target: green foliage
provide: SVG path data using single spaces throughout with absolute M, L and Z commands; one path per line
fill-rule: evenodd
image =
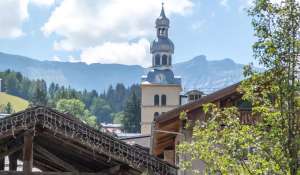
M 111 123 L 112 121 L 112 119 L 110 115 L 112 112 L 111 106 L 103 99 L 100 97 L 96 98 L 94 98 L 90 107 L 90 111 L 95 115 L 99 117 L 96 119 L 100 122 L 104 122 Z
M 124 121 L 124 112 L 117 112 L 119 113 L 114 113 L 113 116 L 113 123 L 116 124 L 122 124 Z
M 193 130 L 193 137 L 191 142 L 185 142 L 178 147 L 178 152 L 188 157 L 192 160 L 203 160 L 206 165 L 206 174 L 213 174 L 219 173 L 224 174 L 289 174 L 293 175 L 300 174 L 298 161 L 300 153 L 300 118 L 299 93 L 300 87 L 297 72 L 298 70 L 300 50 L 300 4 L 294 0 L 283 0 L 277 4 L 271 3 L 271 0 L 254 0 L 254 6 L 248 11 L 253 19 L 253 25 L 257 42 L 253 45 L 254 55 L 259 62 L 267 71 L 262 73 L 253 71 L 252 66 L 246 66 L 244 75 L 248 78 L 242 84 L 240 88 L 244 95 L 243 99 L 251 103 L 253 116 L 260 117 L 255 125 L 244 125 L 240 123 L 239 114 L 236 108 L 217 109 L 216 106 L 209 104 L 203 107 L 206 114 L 207 121 L 195 122 Z M 183 168 L 191 169 L 191 160 L 182 161 Z
M 28 107 L 29 103 L 29 102 L 19 97 L 18 97 L 1 92 L 0 95 L 0 111 L 4 112 L 5 111 L 4 109 L 7 105 L 9 102 L 13 107 L 13 112 L 18 112 L 22 110 L 24 110 Z
M 45 81 L 43 80 L 37 80 L 34 87 L 32 100 L 31 100 L 34 106 L 39 106 L 37 105 L 46 106 L 47 104 L 47 100 L 48 102 L 47 95 L 47 86 Z
M 56 107 L 56 109 L 62 112 L 71 114 L 72 115 L 78 118 L 85 123 L 91 126 L 96 127 L 97 125 L 96 121 L 96 117 L 91 114 L 85 107 L 84 103 L 77 99 L 60 99 L 57 104 Z
M 140 99 L 141 98 L 137 97 L 136 92 L 132 92 L 126 104 L 124 111 L 124 118 L 122 124 L 123 122 L 124 130 L 127 132 L 136 133 L 140 132 L 141 113 L 140 103 Z
M 21 73 L 8 70 L 4 72 L 0 72 L 0 76 L 3 80 L 3 90 L 8 93 L 17 96 L 21 97 L 29 101 L 32 106 L 39 105 L 47 106 L 55 108 L 59 100 L 64 99 L 77 99 L 83 102 L 85 106 L 92 114 L 96 116 L 98 123 L 103 122 L 108 123 L 112 123 L 115 114 L 122 113 L 130 95 L 133 91 L 140 99 L 140 89 L 139 85 L 133 85 L 127 88 L 122 84 L 118 83 L 115 87 L 111 86 L 109 87 L 107 92 L 99 94 L 95 90 L 89 91 L 85 90 L 81 91 L 76 90 L 70 87 L 61 86 L 55 83 L 51 83 L 48 89 L 45 80 L 30 80 L 27 78 L 23 77 Z
M 0 112 L 3 113 L 7 114 L 11 114 L 16 110 L 14 110 L 12 105 L 9 101 L 6 105 L 0 105 Z
M 249 125 L 241 124 L 240 122 L 238 109 L 236 107 L 226 108 L 222 110 L 212 104 L 208 104 L 204 106 L 208 120 L 206 121 L 196 121 L 193 128 L 193 142 L 184 142 L 177 147 L 178 154 L 188 155 L 190 159 L 186 161 L 181 162 L 182 169 L 188 169 L 197 173 L 197 169 L 191 170 L 192 161 L 201 160 L 206 164 L 205 174 L 216 174 L 217 172 L 223 174 L 251 174 L 256 175 L 263 174 L 267 172 L 271 174 L 284 174 L 280 167 L 278 167 L 277 160 L 273 159 L 272 155 L 266 147 L 264 140 L 262 140 L 261 135 L 264 131 L 259 130 L 256 125 Z M 279 158 L 285 159 L 277 149 L 273 149 L 274 153 Z

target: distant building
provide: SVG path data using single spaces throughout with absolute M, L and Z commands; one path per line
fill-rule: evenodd
M 146 135 L 129 133 L 125 133 L 121 134 L 118 134 L 118 138 L 123 141 L 131 145 L 139 145 L 143 148 L 149 152 L 150 144 L 150 137 L 151 137 L 150 135 Z
M 191 102 L 195 101 L 201 98 L 204 94 L 202 91 L 196 90 L 191 90 L 186 93 L 186 94 L 188 101 L 188 103 Z
M 246 124 L 253 124 L 257 121 L 257 117 L 251 115 L 251 105 L 242 99 L 242 94 L 238 90 L 240 83 L 237 83 L 219 90 L 215 92 L 202 97 L 199 99 L 180 106 L 165 113 L 156 118 L 154 129 L 161 132 L 153 132 L 151 143 L 152 143 L 151 153 L 157 156 L 162 158 L 166 161 L 174 165 L 179 165 L 180 162 L 189 158 L 187 157 L 181 157 L 176 154 L 176 146 L 183 141 L 192 142 L 193 132 L 192 128 L 185 128 L 184 121 L 180 120 L 181 112 L 186 111 L 186 116 L 190 122 L 205 121 L 206 116 L 203 109 L 203 105 L 208 103 L 212 103 L 221 108 L 236 106 L 240 113 L 240 119 L 241 123 Z M 204 174 L 205 164 L 200 160 L 193 160 L 192 164 L 192 168 L 200 171 L 200 174 Z M 178 175 L 189 175 L 194 173 L 188 171 L 179 171 Z
M 165 14 L 164 7 L 162 7 L 160 15 L 156 20 L 156 32 L 157 38 L 152 42 L 151 46 L 150 51 L 152 55 L 152 67 L 147 76 L 143 76 L 141 82 L 141 92 L 142 96 L 141 105 L 141 133 L 144 135 L 151 135 L 151 126 L 153 119 L 157 117 L 161 114 L 177 107 L 180 105 L 180 100 L 179 95 L 182 90 L 181 85 L 181 78 L 174 76 L 172 69 L 172 56 L 174 52 L 174 45 L 172 41 L 168 38 L 169 20 Z
M 10 115 L 11 114 L 1 113 L 0 114 L 0 119 Z
M 105 129 L 105 130 L 115 134 L 119 134 L 122 133 L 123 129 L 122 124 L 117 124 L 105 123 L 101 123 L 102 128 Z

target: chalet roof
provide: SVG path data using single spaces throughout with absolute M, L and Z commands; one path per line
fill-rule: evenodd
M 20 151 L 20 155 L 19 159 L 22 160 L 22 151 L 19 150 L 22 148 L 22 140 L 24 133 L 31 132 L 34 134 L 33 149 L 33 162 L 34 166 L 44 171 L 67 172 L 101 172 L 118 166 L 126 170 L 127 174 L 139 174 L 146 170 L 152 171 L 156 174 L 162 174 L 177 175 L 177 168 L 151 155 L 138 147 L 130 145 L 108 134 L 92 128 L 68 114 L 64 114 L 50 108 L 44 107 L 33 107 L 18 113 L 13 114 L 7 117 L 0 119 L 0 147 L 5 147 L 4 152 L 0 151 L 0 158 L 14 152 Z
M 181 112 L 185 111 L 187 112 L 193 110 L 202 106 L 203 104 L 213 102 L 217 100 L 225 97 L 234 93 L 236 93 L 238 88 L 240 84 L 240 82 L 239 82 L 235 84 L 234 84 L 217 91 L 206 96 L 204 96 L 197 100 L 183 105 L 164 113 L 163 113 L 154 120 L 157 122 L 165 122 L 165 121 L 173 119 L 179 116 Z
M 155 131 L 153 137 L 152 153 L 157 156 L 163 153 L 164 149 L 167 148 L 171 149 L 175 149 L 175 141 L 176 135 L 179 135 L 180 130 L 181 122 L 179 118 L 181 112 L 186 112 L 188 116 L 193 120 L 196 116 L 197 119 L 197 113 L 201 114 L 202 109 L 201 108 L 203 104 L 210 103 L 217 103 L 223 100 L 239 97 L 242 95 L 238 92 L 238 88 L 241 82 L 239 82 L 208 95 L 204 96 L 197 100 L 178 107 L 174 109 L 162 114 L 155 119 Z

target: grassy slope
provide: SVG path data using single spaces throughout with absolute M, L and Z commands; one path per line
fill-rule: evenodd
M 13 108 L 15 111 L 16 112 L 23 110 L 27 108 L 29 104 L 29 102 L 19 97 L 18 97 L 11 95 L 1 92 L 0 93 L 0 105 L 6 105 L 9 101 L 12 104 Z

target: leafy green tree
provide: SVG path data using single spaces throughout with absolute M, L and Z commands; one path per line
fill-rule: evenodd
M 263 73 L 253 71 L 251 64 L 245 68 L 245 75 L 247 78 L 242 84 L 240 88 L 244 95 L 243 99 L 249 101 L 252 105 L 253 117 L 260 117 L 255 125 L 242 125 L 239 121 L 239 114 L 236 108 L 228 108 L 221 110 L 212 105 L 205 106 L 205 110 L 208 120 L 203 122 L 197 122 L 191 125 L 189 121 L 185 121 L 189 124 L 187 127 L 195 125 L 193 128 L 193 140 L 190 142 L 185 142 L 178 147 L 179 153 L 186 155 L 192 160 L 202 159 L 206 165 L 206 172 L 214 174 L 218 172 L 222 174 L 288 174 L 295 175 L 300 173 L 299 169 L 300 129 L 299 92 L 299 78 L 297 77 L 300 51 L 300 8 L 299 3 L 295 0 L 284 0 L 276 2 L 269 0 L 255 0 L 253 6 L 248 12 L 252 16 L 254 29 L 257 42 L 253 45 L 254 55 L 258 62 L 267 70 Z M 183 161 L 183 167 L 187 168 L 191 168 L 191 161 Z M 184 116 L 183 120 L 188 120 Z
M 137 96 L 135 92 L 133 92 L 130 96 L 125 106 L 124 113 L 123 125 L 126 132 L 131 132 L 135 133 L 140 132 L 141 113 L 140 103 L 140 99 Z
M 9 101 L 6 106 L 4 108 L 4 112 L 8 114 L 12 114 L 14 111 L 14 110 L 12 105 Z
M 91 114 L 85 107 L 85 104 L 79 100 L 77 99 L 61 99 L 57 102 L 56 107 L 56 109 L 62 112 L 65 112 L 70 114 L 78 118 L 82 121 L 93 127 L 97 127 L 96 118 L 96 117 Z
M 110 123 L 112 122 L 112 117 L 110 115 L 112 111 L 111 106 L 103 99 L 99 97 L 98 98 L 94 98 L 91 105 L 90 110 L 94 115 L 96 115 L 98 122 L 99 123 L 103 122 Z
M 113 119 L 113 123 L 116 124 L 122 124 L 124 120 L 124 112 L 117 112 L 119 113 L 114 113 L 112 117 Z

